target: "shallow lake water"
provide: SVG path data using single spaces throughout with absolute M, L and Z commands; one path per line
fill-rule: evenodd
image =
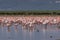
M 0 40 L 60 40 L 60 29 L 57 29 L 57 26 L 59 25 L 47 25 L 47 29 L 45 29 L 45 25 L 41 25 L 43 24 L 39 25 L 35 25 L 36 27 L 35 31 L 29 31 L 21 28 L 23 27 L 20 25 L 16 26 L 18 27 L 18 32 L 15 31 L 14 26 L 11 26 L 10 30 L 12 31 L 9 32 L 7 31 L 7 27 L 1 28 L 0 29 Z M 38 30 L 37 31 L 37 29 L 38 29 Z

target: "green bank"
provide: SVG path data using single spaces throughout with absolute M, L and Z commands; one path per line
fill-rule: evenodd
M 60 15 L 60 10 L 17 10 L 15 11 L 0 11 L 0 15 Z

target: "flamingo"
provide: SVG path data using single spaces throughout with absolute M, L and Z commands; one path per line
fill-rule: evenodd
M 9 20 L 10 19 L 5 19 L 4 22 L 4 26 L 5 24 L 8 30 L 8 32 L 10 32 L 10 28 L 12 24 L 11 23 Z
M 0 18 L 0 28 L 2 25 L 2 20 Z
M 43 20 L 42 24 L 45 25 L 45 29 L 47 29 L 47 24 L 48 26 L 49 21 L 50 20 L 47 19 Z
M 8 28 L 8 32 L 10 32 L 11 23 L 7 23 L 6 25 Z
M 30 31 L 34 31 L 35 27 L 34 28 L 35 20 L 33 19 L 32 18 L 29 22 L 29 29 Z

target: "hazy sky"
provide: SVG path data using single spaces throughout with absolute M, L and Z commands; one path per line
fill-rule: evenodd
M 59 10 L 60 8 L 60 1 L 58 0 L 0 0 L 0 10 Z

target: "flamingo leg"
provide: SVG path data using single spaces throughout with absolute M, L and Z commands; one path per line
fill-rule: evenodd
M 10 32 L 10 26 L 8 26 L 8 32 Z
M 18 32 L 18 29 L 16 25 L 15 27 L 14 27 L 16 32 Z
M 47 24 L 45 24 L 45 31 L 47 28 Z

